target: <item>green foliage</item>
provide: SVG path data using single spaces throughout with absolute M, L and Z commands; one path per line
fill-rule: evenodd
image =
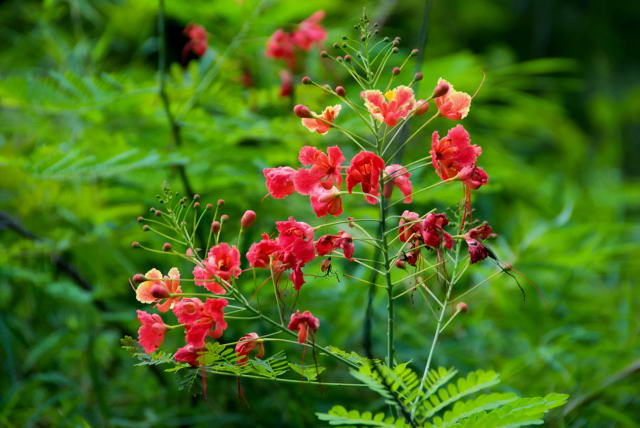
M 404 363 L 391 368 L 378 362 L 377 368 L 368 364 L 364 365 L 357 371 L 353 370 L 352 375 L 382 397 L 387 404 L 394 407 L 396 411 L 402 417 L 396 418 L 381 413 L 361 412 L 346 409 L 342 406 L 335 406 L 327 413 L 317 413 L 318 418 L 332 425 L 349 426 L 405 427 L 416 426 L 432 428 L 457 427 L 483 427 L 500 428 L 526 426 L 536 424 L 541 424 L 543 415 L 552 409 L 566 403 L 568 396 L 564 394 L 549 394 L 543 397 L 521 398 L 512 393 L 486 393 L 462 402 L 462 398 L 499 384 L 499 377 L 496 372 L 479 370 L 469 373 L 465 378 L 458 378 L 456 382 L 450 382 L 456 374 L 455 370 L 441 367 L 430 371 L 424 388 L 419 388 L 420 384 L 417 374 Z M 408 415 L 412 419 L 408 421 L 404 415 Z

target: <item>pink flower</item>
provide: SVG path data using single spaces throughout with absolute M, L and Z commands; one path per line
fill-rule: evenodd
M 279 167 L 275 168 L 267 168 L 262 171 L 266 179 L 266 186 L 271 196 L 277 199 L 281 199 L 295 192 L 294 179 L 296 172 L 292 167 Z
M 186 362 L 193 366 L 198 366 L 198 361 L 199 353 L 204 350 L 201 348 L 196 348 L 193 346 L 188 344 L 183 347 L 179 348 L 176 352 L 174 356 L 175 360 L 181 362 Z
M 411 174 L 402 166 L 398 164 L 393 164 L 386 167 L 384 171 L 385 173 L 385 178 L 391 179 L 384 184 L 384 194 L 386 198 L 390 198 L 392 194 L 394 186 L 399 188 L 405 197 L 404 200 L 405 203 L 412 203 L 412 185 L 410 179 Z
M 489 177 L 483 169 L 479 167 L 471 167 L 462 170 L 459 174 L 459 179 L 466 184 L 469 189 L 475 190 L 488 183 Z
M 452 249 L 453 241 L 451 235 L 444 231 L 444 227 L 449 223 L 447 216 L 443 213 L 429 213 L 426 217 L 421 226 L 421 232 L 423 241 L 425 245 L 435 248 L 439 248 L 442 242 L 446 249 Z
M 168 275 L 163 277 L 160 271 L 153 269 L 149 270 L 145 275 L 146 281 L 142 282 L 136 290 L 136 296 L 137 300 L 143 303 L 153 303 L 158 302 L 171 294 L 181 294 L 182 292 L 180 285 L 180 273 L 178 269 L 174 267 L 169 270 Z M 180 300 L 180 297 L 167 297 L 164 303 L 159 303 L 155 306 L 162 312 L 166 312 L 172 307 L 174 303 Z
M 288 97 L 292 95 L 293 91 L 293 76 L 290 71 L 286 70 L 281 70 L 280 73 L 281 83 L 279 96 L 284 97 Z
M 193 23 L 188 25 L 184 30 L 184 34 L 189 38 L 189 40 L 183 49 L 182 56 L 183 63 L 185 61 L 188 54 L 192 51 L 197 57 L 202 57 L 208 48 L 208 38 L 206 30 L 201 26 Z
M 312 313 L 308 311 L 301 313 L 297 310 L 293 315 L 292 313 L 288 326 L 289 330 L 298 331 L 298 343 L 305 344 L 308 340 L 309 330 L 312 334 L 316 332 L 320 325 L 320 321 L 318 318 L 314 317 Z
M 164 337 L 167 330 L 161 317 L 157 314 L 150 314 L 146 312 L 138 310 L 136 314 L 141 325 L 138 330 L 138 342 L 144 349 L 145 353 L 151 353 L 156 351 L 164 341 Z
M 252 244 L 246 256 L 251 266 L 255 268 L 267 268 L 271 262 L 271 256 L 280 251 L 280 247 L 276 240 L 270 239 L 266 233 L 263 233 L 262 237 L 262 241 Z
M 203 309 L 203 304 L 201 300 L 197 298 L 184 298 L 173 307 L 173 312 L 176 317 L 181 324 L 191 324 L 197 321 L 201 316 Z
M 327 34 L 323 27 L 319 25 L 325 15 L 325 11 L 317 11 L 299 24 L 297 30 L 293 32 L 292 37 L 294 43 L 301 49 L 306 51 L 310 50 L 314 43 L 319 43 L 326 39 Z
M 202 265 L 198 265 L 194 267 L 193 273 L 196 285 L 203 286 L 213 293 L 220 294 L 225 294 L 225 289 L 214 279 L 219 279 L 228 282 L 232 277 L 237 279 L 241 272 L 240 263 L 240 254 L 238 250 L 235 246 L 230 246 L 226 243 L 222 243 L 210 248 L 207 258 L 202 261 Z
M 292 38 L 290 34 L 281 29 L 277 29 L 271 36 L 267 43 L 266 56 L 272 58 L 285 60 L 292 71 L 295 67 L 296 60 L 295 55 L 295 46 Z
M 400 86 L 392 90 L 388 91 L 383 95 L 379 90 L 367 90 L 362 92 L 361 95 L 365 102 L 365 106 L 374 118 L 390 127 L 395 126 L 401 118 L 405 118 L 411 114 L 416 107 L 416 102 L 413 91 L 410 87 L 404 86 Z
M 311 111 L 313 118 L 301 118 L 302 125 L 306 127 L 311 132 L 316 132 L 322 135 L 326 134 L 333 126 L 331 125 L 339 114 L 341 110 L 341 105 L 339 104 L 332 106 L 327 106 L 320 115 Z
M 289 217 L 289 221 L 282 221 L 276 222 L 276 228 L 280 233 L 277 239 L 277 242 L 282 252 L 289 253 L 294 256 L 295 260 L 306 263 L 314 259 L 315 253 L 313 242 L 314 234 L 314 229 L 306 223 L 296 221 L 293 217 Z
M 261 359 L 265 353 L 264 344 L 257 333 L 253 332 L 240 338 L 238 342 L 235 347 L 235 352 L 239 355 L 244 357 L 238 360 L 238 364 L 245 364 L 248 360 L 248 356 L 257 346 L 258 350 L 256 357 Z
M 326 184 L 330 185 L 334 184 L 339 188 L 342 183 L 341 164 L 344 162 L 345 158 L 341 150 L 338 146 L 329 147 L 326 154 L 314 147 L 309 146 L 305 146 L 300 149 L 299 156 L 300 163 L 305 166 L 311 166 L 311 169 L 299 169 L 296 174 L 294 179 L 294 183 L 296 191 L 302 194 L 310 194 L 313 189 L 319 184 Z
M 362 151 L 352 158 L 349 168 L 347 170 L 347 189 L 350 194 L 357 184 L 361 184 L 363 192 L 367 194 L 366 199 L 371 205 L 377 203 L 376 196 L 379 196 L 380 179 L 380 175 L 384 167 L 384 160 L 373 153 L 366 151 Z
M 464 236 L 466 242 L 469 250 L 470 260 L 471 264 L 476 263 L 487 258 L 490 254 L 489 250 L 486 248 L 480 240 L 491 238 L 496 236 L 492 232 L 492 228 L 487 224 L 483 224 L 481 225 L 469 230 Z
M 440 116 L 453 120 L 459 120 L 465 118 L 468 114 L 472 97 L 464 92 L 457 91 L 445 80 L 441 78 L 438 82 L 437 87 L 444 87 L 444 85 L 448 85 L 448 91 L 443 91 L 445 94 L 434 99 L 436 105 L 439 111 Z
M 440 178 L 444 180 L 456 177 L 462 172 L 462 176 L 467 175 L 472 171 L 467 168 L 474 168 L 478 157 L 483 152 L 480 146 L 470 144 L 470 137 L 468 133 L 461 124 L 449 130 L 447 136 L 441 139 L 437 131 L 434 131 L 432 138 L 432 147 L 430 152 L 432 157 L 432 162 L 436 172 Z
M 323 256 L 333 251 L 334 249 L 339 248 L 343 249 L 345 257 L 349 260 L 352 260 L 355 248 L 354 247 L 352 235 L 341 230 L 337 235 L 327 235 L 321 236 L 315 244 L 318 256 Z
M 420 214 L 406 210 L 405 210 L 402 215 L 399 222 L 399 240 L 402 242 L 406 242 L 410 240 L 420 236 L 422 225 L 420 221 Z
M 330 214 L 334 216 L 338 216 L 343 213 L 342 205 L 341 192 L 337 187 L 333 186 L 327 189 L 322 184 L 317 184 L 310 195 L 311 206 L 313 210 L 318 217 L 322 217 Z

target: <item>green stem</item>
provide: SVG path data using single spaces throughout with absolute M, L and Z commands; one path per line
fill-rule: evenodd
M 247 378 L 264 380 L 268 380 L 278 382 L 313 385 L 326 386 L 351 387 L 367 387 L 366 385 L 362 384 L 339 383 L 306 381 L 300 380 L 283 378 L 273 377 L 267 377 L 252 375 L 242 374 L 238 374 L 227 372 L 225 372 L 208 369 L 207 372 L 216 375 L 231 376 Z

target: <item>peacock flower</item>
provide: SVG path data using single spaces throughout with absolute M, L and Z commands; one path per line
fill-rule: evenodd
M 337 235 L 327 235 L 321 236 L 315 244 L 318 256 L 324 256 L 339 248 L 343 249 L 345 258 L 352 261 L 355 248 L 354 247 L 352 235 L 341 230 Z
M 266 186 L 270 194 L 273 198 L 280 199 L 292 194 L 295 192 L 294 179 L 296 172 L 293 168 L 284 166 L 285 167 L 267 168 L 262 171 L 266 179 Z
M 265 355 L 264 343 L 257 333 L 251 332 L 246 335 L 241 337 L 235 347 L 235 352 L 243 358 L 238 359 L 238 364 L 245 364 L 248 360 L 249 354 L 257 348 L 258 350 L 256 357 L 261 358 Z
M 423 241 L 425 245 L 434 248 L 439 248 L 442 243 L 446 249 L 451 249 L 453 245 L 453 240 L 451 235 L 444 231 L 444 227 L 448 225 L 449 221 L 445 213 L 429 213 L 421 225 L 421 232 Z
M 412 203 L 412 185 L 410 179 L 411 174 L 401 165 L 397 164 L 393 164 L 386 167 L 384 171 L 384 175 L 387 180 L 384 186 L 384 194 L 386 198 L 391 198 L 394 187 L 398 187 L 405 197 L 404 200 L 405 203 Z
M 305 51 L 309 51 L 314 43 L 319 43 L 326 39 L 327 34 L 323 27 L 319 24 L 325 16 L 325 11 L 317 11 L 299 24 L 297 30 L 294 31 L 291 36 L 293 42 L 296 46 Z
M 190 39 L 185 45 L 183 49 L 182 55 L 183 63 L 186 59 L 188 54 L 192 51 L 197 57 L 202 57 L 205 53 L 208 47 L 208 36 L 206 31 L 203 26 L 191 23 L 184 30 L 184 34 Z
M 227 327 L 227 323 L 224 319 L 224 309 L 229 302 L 225 299 L 221 298 L 211 299 L 207 299 L 204 304 L 198 299 L 194 298 L 182 305 L 185 299 L 174 307 L 174 313 L 181 324 L 186 324 L 186 342 L 196 348 L 200 348 L 204 347 L 206 337 L 219 338 Z
M 306 127 L 311 132 L 316 132 L 322 135 L 326 134 L 333 126 L 331 124 L 335 121 L 341 110 L 341 105 L 339 104 L 332 106 L 328 106 L 319 114 L 312 112 L 312 118 L 301 118 L 302 125 Z
M 289 329 L 298 332 L 298 343 L 302 344 L 307 343 L 309 332 L 314 333 L 316 332 L 320 325 L 320 320 L 314 316 L 311 312 L 307 311 L 300 313 L 298 309 L 293 315 L 292 313 L 288 327 Z
M 143 348 L 146 353 L 151 353 L 156 351 L 160 347 L 163 342 L 166 331 L 167 330 L 161 317 L 157 314 L 150 314 L 146 312 L 138 310 L 136 314 L 141 325 L 138 330 L 138 342 Z
M 405 210 L 402 215 L 399 221 L 398 234 L 399 232 L 399 240 L 402 242 L 406 242 L 420 236 L 421 229 L 420 214 L 406 210 Z
M 181 294 L 182 292 L 180 285 L 180 273 L 178 269 L 174 267 L 169 270 L 168 275 L 163 276 L 160 271 L 154 268 L 148 271 L 145 275 L 146 280 L 139 285 L 136 290 L 136 299 L 143 303 L 153 303 L 158 302 L 163 299 L 167 299 L 162 303 L 158 303 L 156 307 L 162 312 L 167 312 L 176 302 L 180 300 L 179 296 L 172 297 L 168 297 L 172 294 Z
M 365 106 L 373 117 L 380 122 L 384 122 L 387 126 L 392 127 L 396 125 L 400 119 L 405 118 L 413 112 L 416 106 L 416 101 L 414 95 L 413 89 L 407 86 L 400 86 L 392 90 L 388 91 L 384 94 L 378 90 L 368 90 L 361 92 L 361 97 L 364 100 Z
M 193 366 L 198 366 L 198 360 L 199 354 L 204 350 L 201 348 L 197 348 L 189 344 L 187 344 L 177 350 L 174 356 L 175 360 L 179 362 L 184 362 L 188 363 Z
M 430 152 L 435 170 L 439 177 L 443 180 L 457 177 L 459 173 L 463 172 L 463 175 L 468 175 L 473 171 L 468 168 L 475 168 L 477 159 L 481 155 L 482 151 L 481 147 L 470 144 L 470 137 L 468 133 L 461 124 L 449 130 L 446 137 L 440 139 L 438 132 L 434 131 L 432 138 L 432 147 Z
M 332 146 L 328 148 L 326 154 L 314 147 L 308 146 L 303 146 L 299 152 L 299 160 L 302 165 L 312 167 L 309 169 L 302 168 L 298 170 L 294 178 L 294 184 L 297 192 L 307 195 L 319 184 L 335 185 L 339 188 L 342 183 L 341 164 L 344 162 L 345 158 L 341 150 L 338 146 Z
M 269 238 L 268 234 L 263 233 L 261 241 L 251 245 L 246 255 L 250 265 L 255 268 L 267 268 L 270 264 L 272 255 L 278 254 L 276 253 L 281 249 L 276 240 Z
M 313 210 L 318 217 L 322 217 L 330 214 L 334 216 L 338 216 L 343 213 L 342 205 L 341 192 L 337 187 L 333 186 L 327 189 L 322 184 L 317 184 L 310 194 L 310 201 Z
M 439 92 L 445 94 L 434 98 L 435 103 L 438 109 L 440 116 L 453 120 L 459 120 L 465 118 L 468 114 L 472 98 L 469 94 L 460 91 L 456 91 L 452 85 L 444 79 L 440 78 L 435 89 L 448 87 L 448 90 L 440 90 Z M 438 91 L 434 91 L 434 95 L 438 95 Z
M 347 170 L 347 176 L 346 180 L 348 193 L 352 193 L 353 188 L 358 184 L 361 184 L 363 192 L 367 194 L 366 199 L 370 204 L 375 204 L 379 195 L 380 186 L 379 179 L 384 167 L 384 160 L 372 152 L 362 151 L 352 158 L 350 165 Z
M 497 236 L 492 231 L 491 225 L 485 224 L 481 225 L 469 230 L 464 236 L 465 241 L 468 247 L 471 264 L 476 263 L 487 258 L 490 254 L 489 249 L 480 241 Z
M 291 35 L 283 30 L 278 28 L 271 36 L 267 43 L 266 56 L 271 58 L 284 60 L 292 71 L 295 67 L 296 58 L 295 55 L 295 45 Z

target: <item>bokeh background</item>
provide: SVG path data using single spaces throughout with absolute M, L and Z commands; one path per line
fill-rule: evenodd
M 341 402 L 363 410 L 380 404 L 373 395 L 355 391 L 242 381 L 249 408 L 242 405 L 234 378 L 209 378 L 207 401 L 198 387 L 179 391 L 181 377 L 156 367 L 139 367 L 118 342 L 123 335 L 135 335 L 137 303 L 127 281 L 131 274 L 156 266 L 166 272 L 171 260 L 129 248 L 133 239 L 158 247 L 163 243 L 143 233 L 134 219 L 154 205 L 164 182 L 184 193 L 177 171 L 182 165 L 194 190 L 211 203 L 222 197 L 233 221 L 248 207 L 258 211 L 258 220 L 243 244 L 244 248 L 263 231 L 273 231 L 273 222 L 291 215 L 316 223 L 305 198 L 292 196 L 285 202 L 265 198 L 262 167 L 295 164 L 297 151 L 304 144 L 348 144 L 335 132 L 322 139 L 305 131 L 291 113 L 293 102 L 304 102 L 315 110 L 332 101 L 313 88 L 296 86 L 294 99 L 279 97 L 281 63 L 264 57 L 265 41 L 276 28 L 290 27 L 317 10 L 326 10 L 327 47 L 351 29 L 365 5 L 370 16 L 382 23 L 381 35 L 402 36 L 401 57 L 417 45 L 426 3 L 418 0 L 343 1 L 167 0 L 168 93 L 182 130 L 182 146 L 175 146 L 158 95 L 158 3 L 152 0 L 6 0 L 0 3 L 0 278 L 0 425 L 11 427 L 46 426 L 316 426 L 315 413 Z M 532 281 L 521 281 L 528 295 L 524 303 L 514 280 L 502 275 L 469 297 L 470 312 L 449 328 L 436 354 L 436 362 L 465 372 L 478 368 L 500 371 L 505 389 L 531 396 L 552 391 L 572 394 L 570 405 L 551 415 L 548 426 L 585 427 L 637 427 L 640 419 L 640 300 L 637 289 L 640 272 L 640 58 L 639 5 L 634 1 L 534 0 L 432 1 L 420 94 L 428 97 L 438 76 L 447 77 L 458 89 L 473 92 L 486 72 L 487 80 L 464 124 L 484 151 L 482 163 L 492 182 L 475 195 L 476 218 L 487 218 L 499 234 L 493 250 Z M 324 320 L 318 340 L 360 351 L 366 287 L 325 279 L 306 287 L 300 301 Z M 429 312 L 405 299 L 398 315 L 399 358 L 422 365 L 431 331 Z M 203 57 L 182 67 L 183 29 L 190 22 L 197 22 L 209 31 L 209 49 Z M 322 82 L 343 83 L 353 95 L 356 90 L 337 67 L 320 60 L 316 49 L 304 58 L 300 71 Z M 453 203 L 458 195 L 445 189 L 417 197 L 416 212 Z M 425 155 L 431 130 L 410 145 L 403 159 Z M 487 261 L 464 279 L 467 286 L 489 275 L 496 268 Z M 369 208 L 355 202 L 347 208 L 351 215 L 367 215 Z M 235 337 L 260 326 L 230 327 L 229 337 Z M 382 295 L 375 305 L 382 339 Z M 337 271 L 363 274 L 352 266 L 336 264 Z M 453 125 L 444 119 L 433 124 L 442 133 Z M 434 174 L 427 170 L 414 178 L 427 184 Z

